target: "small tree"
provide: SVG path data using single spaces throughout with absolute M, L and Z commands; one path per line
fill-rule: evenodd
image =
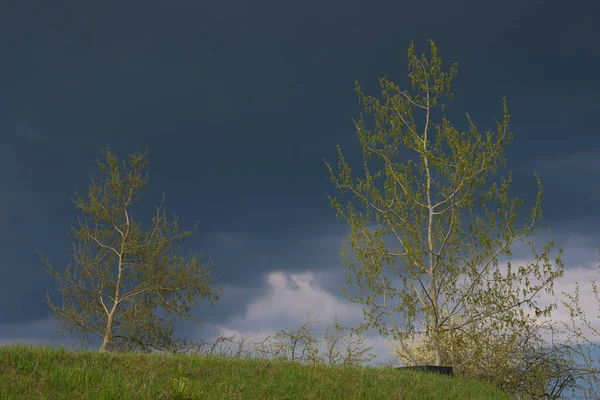
M 311 325 L 320 321 L 310 320 L 306 322 L 298 330 L 288 332 L 281 330 L 272 335 L 267 336 L 261 343 L 255 343 L 255 350 L 262 358 L 283 359 L 308 364 L 351 365 L 360 365 L 373 359 L 375 355 L 370 352 L 374 346 L 364 347 L 365 338 L 360 329 L 352 328 L 339 324 L 336 317 L 333 323 L 325 328 L 323 333 L 324 339 L 320 340 L 314 337 Z
M 159 317 L 156 313 L 160 307 L 169 316 L 175 314 L 186 319 L 199 322 L 196 316 L 191 316 L 190 309 L 201 299 L 218 300 L 218 291 L 210 288 L 212 264 L 200 265 L 200 255 L 192 253 L 186 258 L 176 254 L 175 243 L 190 235 L 190 231 L 180 231 L 176 215 L 170 222 L 163 204 L 156 208 L 151 227 L 145 233 L 133 217 L 131 208 L 140 202 L 139 193 L 148 178 L 143 175 L 147 154 L 134 154 L 121 164 L 108 149 L 104 152 L 106 163 L 98 161 L 100 172 L 105 176 L 98 182 L 93 175 L 87 202 L 75 192 L 74 202 L 78 210 L 84 214 L 77 227 L 70 226 L 78 245 L 72 240 L 74 251 L 72 257 L 74 264 L 69 263 L 63 276 L 55 271 L 46 257 L 41 257 L 52 275 L 58 279 L 63 303 L 58 307 L 47 295 L 48 304 L 54 318 L 61 321 L 63 330 L 80 332 L 83 340 L 89 343 L 89 333 L 102 339 L 100 351 L 161 350 L 173 348 L 178 341 L 172 338 L 173 320 Z
M 248 349 L 244 348 L 250 336 L 246 335 L 235 341 L 235 335 L 218 337 L 212 343 L 203 341 L 199 342 L 186 341 L 177 349 L 178 353 L 193 353 L 214 355 L 237 358 L 250 358 L 257 355 L 260 359 L 287 360 L 305 364 L 354 365 L 360 365 L 373 359 L 375 355 L 370 352 L 374 346 L 364 347 L 365 338 L 360 330 L 339 324 L 336 317 L 332 325 L 324 327 L 324 340 L 320 340 L 314 337 L 311 325 L 320 321 L 314 320 L 309 319 L 297 330 L 288 332 L 280 330 L 274 334 L 269 334 L 260 342 L 253 342 L 253 348 Z
M 535 232 L 535 224 L 541 220 L 542 189 L 540 179 L 536 203 L 522 229 L 516 227 L 516 213 L 523 201 L 507 197 L 513 174 L 488 187 L 486 183 L 496 172 L 499 164 L 505 164 L 503 148 L 511 139 L 506 99 L 503 120 L 497 123 L 498 132 L 495 139 L 490 131 L 484 139 L 467 113 L 468 132 L 460 132 L 451 126 L 441 101 L 444 96 L 451 100 L 450 83 L 457 73 L 457 64 L 444 73 L 434 42 L 430 41 L 431 59 L 415 56 L 413 43 L 408 50 L 409 74 L 415 94 L 404 91 L 385 77 L 379 80 L 382 90 L 382 99 L 364 95 L 356 82 L 356 90 L 367 114 L 374 116 L 374 123 L 368 128 L 363 116 L 355 124 L 363 151 L 365 178 L 355 181 L 338 145 L 338 175 L 326 161 L 335 188 L 349 193 L 366 208 L 364 212 L 357 210 L 351 202 L 344 209 L 336 199 L 329 196 L 332 205 L 352 229 L 341 253 L 349 285 L 356 291 L 352 294 L 341 288 L 353 303 L 362 304 L 367 325 L 377 327 L 382 335 L 390 336 L 404 346 L 404 341 L 413 339 L 419 327 L 433 345 L 434 364 L 440 366 L 443 361 L 442 335 L 486 321 L 498 332 L 507 327 L 514 332 L 526 324 L 522 306 L 534 308 L 537 316 L 549 315 L 554 305 L 539 308 L 535 299 L 541 290 L 552 293 L 554 279 L 563 274 L 560 258 L 556 257 L 554 269 L 550 257 L 553 242 L 548 243 L 539 255 L 530 241 L 534 262 L 513 270 L 509 261 L 506 271 L 498 266 L 498 256 L 511 256 L 510 246 Z M 374 157 L 381 169 L 372 175 L 368 161 Z M 386 235 L 396 241 L 396 249 L 390 250 L 384 242 Z M 376 229 L 369 226 L 373 213 L 376 219 Z M 411 154 L 400 155 L 400 144 Z M 405 164 L 398 161 L 402 156 L 409 159 Z M 462 319 L 460 325 L 451 323 Z
M 374 346 L 364 347 L 364 342 L 366 338 L 362 335 L 362 329 L 352 328 L 339 324 L 336 317 L 333 324 L 333 328 L 330 332 L 331 325 L 324 330 L 325 358 L 329 364 L 356 365 L 371 361 L 375 356 L 369 352 Z

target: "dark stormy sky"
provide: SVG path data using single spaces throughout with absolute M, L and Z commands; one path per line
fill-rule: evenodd
M 44 299 L 46 290 L 58 301 L 57 287 L 36 254 L 38 249 L 62 272 L 70 256 L 69 225 L 77 216 L 70 198 L 75 190 L 85 192 L 101 149 L 107 146 L 120 157 L 149 148 L 149 184 L 143 193 L 144 205 L 138 215 L 141 223 L 164 191 L 169 210 L 176 212 L 187 229 L 199 220 L 199 230 L 181 246 L 199 251 L 214 262 L 217 283 L 224 286 L 223 298 L 213 307 L 201 306 L 195 311 L 205 323 L 200 327 L 179 325 L 179 335 L 200 340 L 233 331 L 260 335 L 270 330 L 299 328 L 310 314 L 328 325 L 336 314 L 344 323 L 359 323 L 363 312 L 345 299 L 338 285 L 345 283 L 338 251 L 346 231 L 325 196 L 336 194 L 323 160 L 336 164 L 336 144 L 359 168 L 362 156 L 352 120 L 362 111 L 353 87 L 357 79 L 369 94 L 378 94 L 377 78 L 386 75 L 408 90 L 406 49 L 413 40 L 418 54 L 428 52 L 427 39 L 434 39 L 446 66 L 458 61 L 460 73 L 452 86 L 457 98 L 449 105 L 454 124 L 465 130 L 465 113 L 470 112 L 481 131 L 495 128 L 494 117 L 501 117 L 502 97 L 507 96 L 515 138 L 507 149 L 508 167 L 514 171 L 514 194 L 525 198 L 525 209 L 534 203 L 536 186 L 533 171 L 538 171 L 544 185 L 544 225 L 535 242 L 545 244 L 549 227 L 569 271 L 558 287 L 570 290 L 575 279 L 585 282 L 597 274 L 600 239 L 600 139 L 596 122 L 600 111 L 599 9 L 595 2 L 512 0 L 497 2 L 471 1 L 244 1 L 138 0 L 101 1 L 19 1 L 0 2 L 0 166 L 2 180 L 0 205 L 0 342 L 66 343 L 49 321 Z M 385 355 L 382 340 L 369 336 Z M 527 252 L 517 253 L 526 262 Z

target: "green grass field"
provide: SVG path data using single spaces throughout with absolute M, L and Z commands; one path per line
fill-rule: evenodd
M 508 395 L 482 382 L 455 377 L 389 368 L 375 368 L 351 366 L 304 365 L 286 361 L 274 361 L 251 359 L 237 359 L 192 355 L 142 354 L 138 353 L 104 354 L 93 352 L 21 345 L 0 346 L 0 400 L 85 399 L 136 399 L 261 399 L 444 399 L 512 399 Z

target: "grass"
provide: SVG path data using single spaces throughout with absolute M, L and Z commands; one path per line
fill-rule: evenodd
M 40 399 L 119 399 L 152 400 L 201 399 L 377 399 L 479 399 L 512 399 L 509 395 L 483 382 L 416 371 L 356 366 L 303 365 L 287 361 L 223 358 L 200 355 L 178 355 L 129 353 L 111 354 L 25 345 L 0 346 L 0 400 Z

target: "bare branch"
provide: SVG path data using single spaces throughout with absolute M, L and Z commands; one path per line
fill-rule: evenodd
M 112 251 L 117 255 L 121 254 L 114 248 L 110 246 L 108 246 L 102 243 L 95 237 L 89 233 L 86 233 L 87 236 L 92 239 L 101 247 Z

